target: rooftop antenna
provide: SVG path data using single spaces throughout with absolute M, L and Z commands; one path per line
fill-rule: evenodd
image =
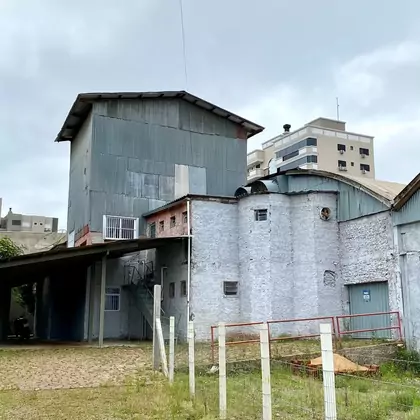
M 183 0 L 179 0 L 181 24 L 182 43 L 183 53 L 184 75 L 185 79 L 185 85 L 187 91 L 188 89 L 188 76 L 187 72 L 186 51 L 185 33 L 184 24 L 183 4 Z
M 341 120 L 339 118 L 339 99 L 340 98 L 336 97 L 336 113 L 337 121 Z

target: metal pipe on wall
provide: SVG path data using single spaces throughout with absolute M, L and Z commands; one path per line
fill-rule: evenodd
M 190 318 L 190 296 L 191 274 L 191 233 L 190 210 L 190 200 L 188 197 L 187 202 L 187 225 L 188 235 L 187 239 L 188 243 L 187 252 L 188 253 L 187 258 L 187 320 L 187 324 L 186 326 L 188 331 L 188 329 Z

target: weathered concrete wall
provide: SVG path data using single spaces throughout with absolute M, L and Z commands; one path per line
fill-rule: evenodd
M 390 310 L 402 310 L 402 302 L 401 287 L 399 283 L 399 278 L 396 274 L 396 248 L 394 244 L 392 221 L 390 213 L 387 211 L 353 220 L 339 223 L 340 241 L 341 281 L 345 285 L 385 281 L 388 282 L 389 290 L 389 302 Z
M 240 301 L 245 298 L 246 289 L 239 275 L 238 234 L 238 221 L 237 204 L 200 201 L 192 201 L 192 210 L 191 208 L 193 232 L 192 250 L 191 285 L 191 312 L 195 317 L 196 335 L 197 339 L 208 339 L 210 335 L 210 326 L 221 321 L 229 323 L 237 322 L 241 319 L 240 310 Z M 223 281 L 239 281 L 239 290 L 237 296 L 224 296 Z
M 239 240 L 240 270 L 242 285 L 246 295 L 241 297 L 241 314 L 244 321 L 263 321 L 269 319 L 279 319 L 302 318 L 341 314 L 343 304 L 342 289 L 337 281 L 338 249 L 338 232 L 336 214 L 336 195 L 332 193 L 314 193 L 291 196 L 280 194 L 254 195 L 243 198 L 239 203 Z M 273 334 L 309 332 L 317 329 L 316 323 L 297 323 L 273 326 Z M 255 221 L 254 211 L 259 209 L 268 209 L 268 221 Z M 330 220 L 325 221 L 320 218 L 321 207 L 329 207 L 332 211 Z M 329 275 L 325 276 L 326 270 Z
M 25 254 L 47 251 L 54 246 L 65 242 L 67 238 L 66 233 L 47 233 L 25 232 L 12 232 L 0 231 L 0 237 L 8 237 L 15 243 L 21 246 Z

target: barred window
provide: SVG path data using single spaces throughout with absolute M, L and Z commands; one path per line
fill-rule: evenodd
M 105 290 L 105 311 L 119 311 L 120 309 L 120 291 L 121 291 L 119 287 L 107 287 Z

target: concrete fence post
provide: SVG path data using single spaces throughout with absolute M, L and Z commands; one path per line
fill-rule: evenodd
M 172 384 L 174 381 L 174 374 L 175 352 L 175 319 L 172 315 L 170 318 L 169 345 L 169 382 Z
M 188 340 L 189 350 L 188 354 L 189 360 L 189 384 L 190 396 L 193 397 L 195 396 L 195 358 L 194 339 L 195 341 L 194 332 L 194 325 L 193 321 L 189 321 L 188 326 Z
M 159 345 L 156 326 L 156 321 L 159 317 L 160 320 L 161 306 L 161 285 L 154 285 L 154 296 L 153 319 L 153 324 L 152 328 L 153 336 L 153 370 L 159 370 L 159 357 L 160 359 Z
M 332 331 L 331 324 L 320 324 L 321 351 L 322 355 L 323 382 L 324 396 L 324 400 L 325 420 L 337 420 L 336 394 L 335 385 L 334 358 L 333 350 Z
M 269 338 L 268 327 L 267 322 L 261 325 L 260 336 L 261 362 L 262 377 L 263 415 L 263 420 L 271 420 L 272 418 L 271 388 L 270 357 L 270 351 Z
M 219 350 L 219 418 L 223 420 L 227 418 L 227 393 L 226 360 L 226 327 L 224 322 L 220 322 L 218 326 Z

